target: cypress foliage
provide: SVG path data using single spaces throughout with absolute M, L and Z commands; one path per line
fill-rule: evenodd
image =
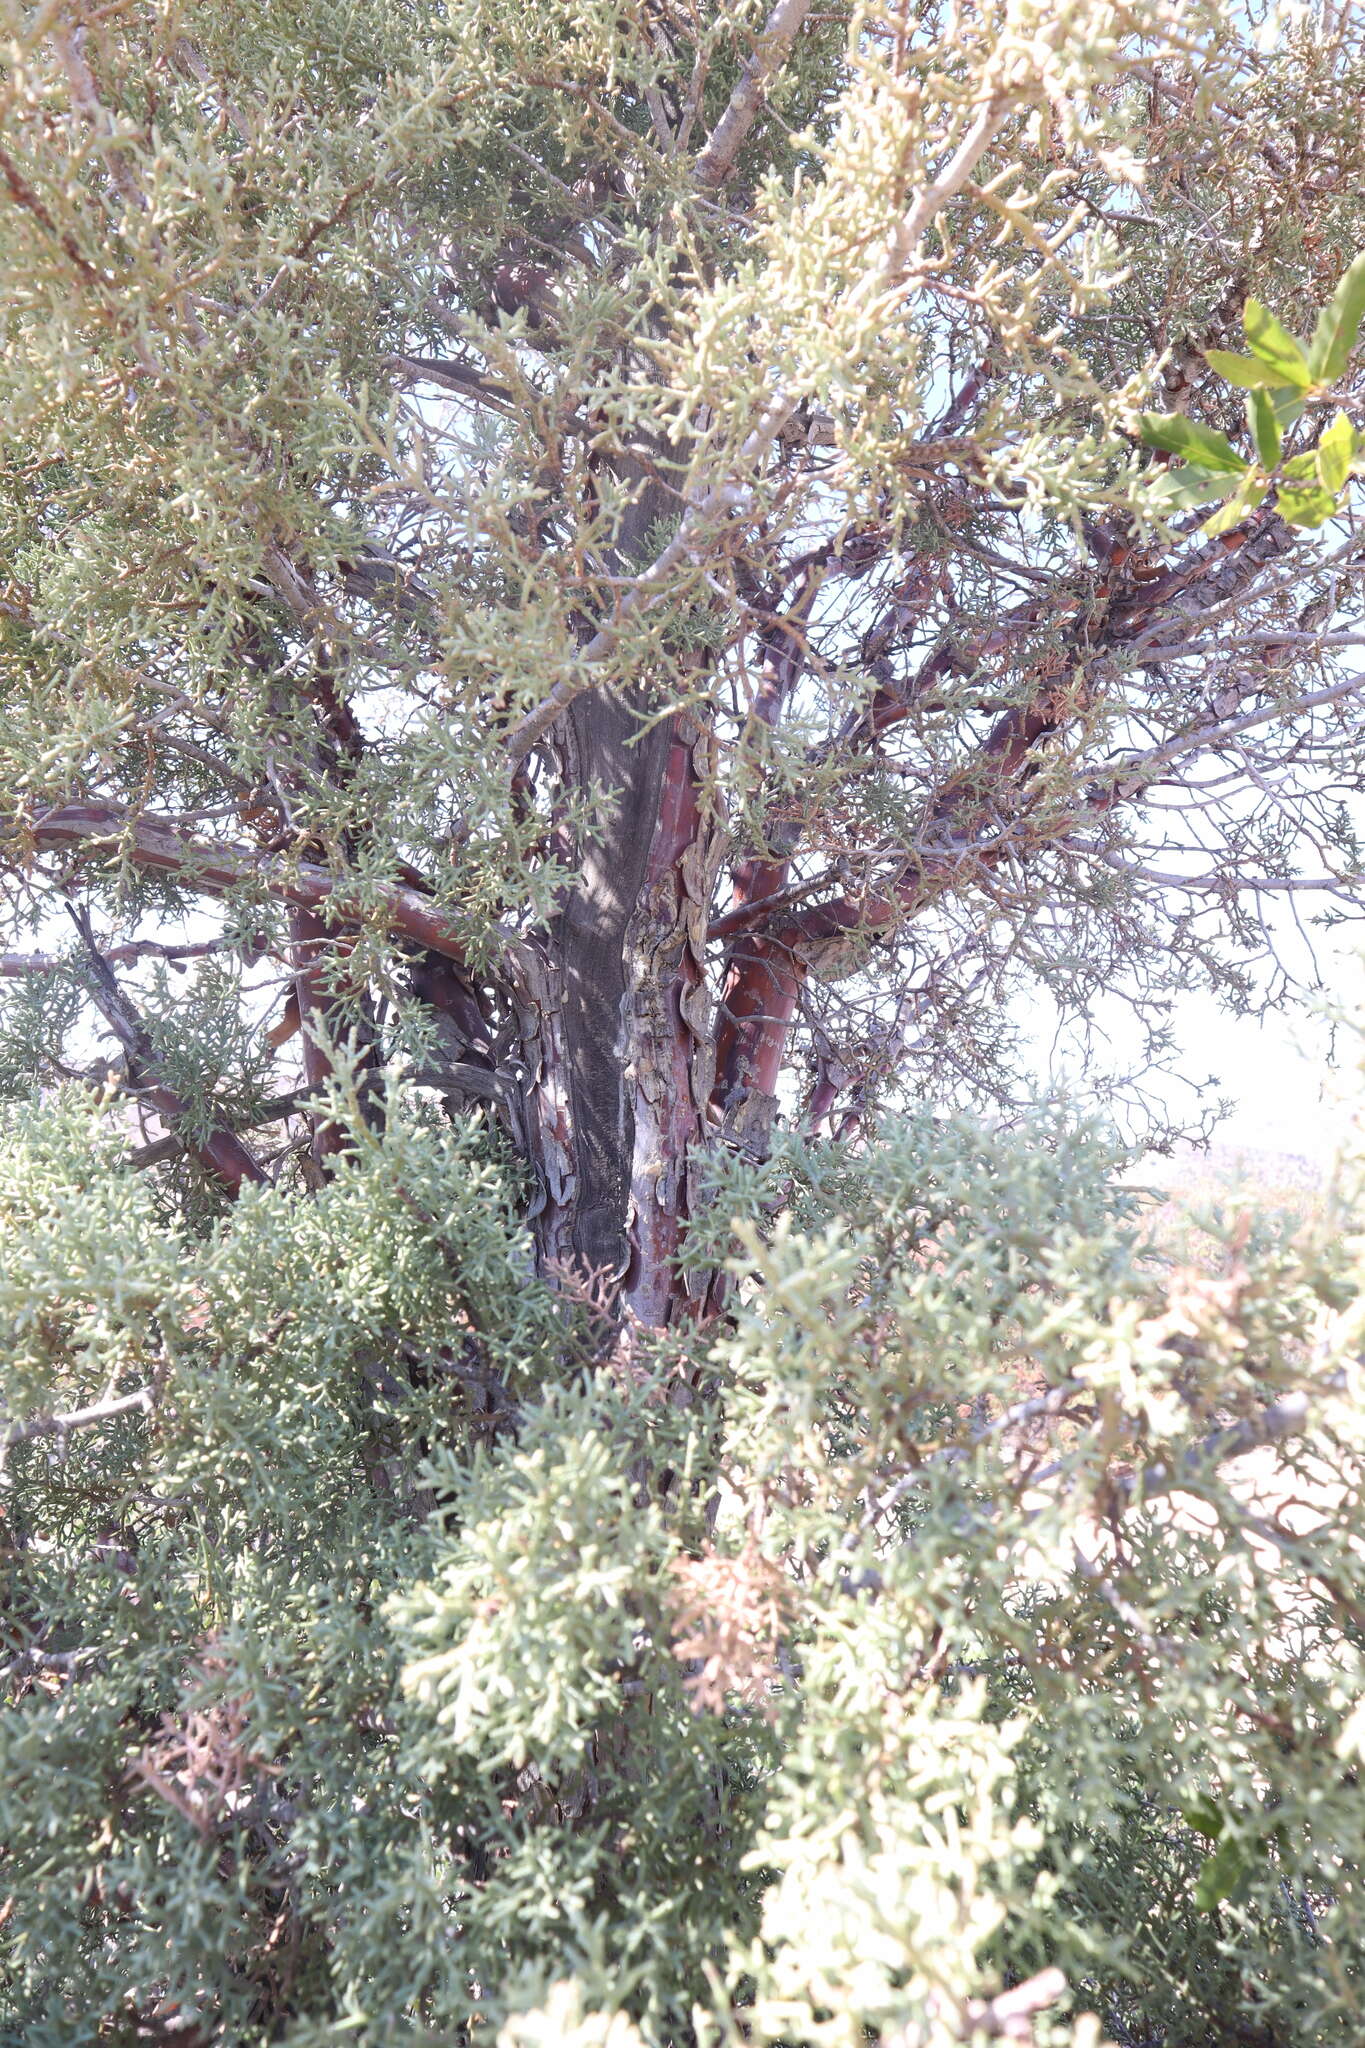
M 1225 1215 L 1199 1268 L 1157 1245 L 1107 1128 L 1023 1100 L 1022 1002 L 1087 1031 L 1102 993 L 1126 993 L 1160 1062 L 1174 993 L 1201 984 L 1245 1008 L 1304 894 L 1329 923 L 1357 908 L 1365 695 L 1357 664 L 1365 46 L 1349 10 L 1229 10 L 1191 0 L 980 0 L 968 7 L 637 4 L 0 0 L 0 917 L 0 2045 L 497 2044 L 497 2048 L 932 2048 L 996 2038 L 1078 2048 L 1313 2048 L 1357 2039 L 1363 1952 L 1365 1146 L 1301 1229 Z M 1095 1065 L 1116 1113 L 1142 1096 Z

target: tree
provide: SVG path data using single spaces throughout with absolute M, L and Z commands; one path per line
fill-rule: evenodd
M 1353 480 L 1362 462 L 1362 42 L 1347 8 L 1308 19 L 1165 0 L 867 8 L 643 6 L 70 4 L 5 10 L 0 215 L 7 278 L 0 603 L 6 1270 L 6 1795 L 0 1873 L 16 1938 L 0 2008 L 13 2040 L 549 2041 L 1085 2039 L 1087 1995 L 1119 2040 L 1345 2041 L 1358 1992 L 1359 1444 L 1350 1234 L 1260 1246 L 1231 1226 L 1225 1271 L 1197 1281 L 1154 1264 L 1097 1139 L 1020 1116 L 1008 1003 L 1032 988 L 1084 1025 L 1101 990 L 1126 993 L 1161 1056 L 1171 993 L 1203 978 L 1236 1005 L 1283 992 L 1276 905 L 1357 914 L 1365 734 Z M 1337 1490 L 1315 1536 L 1250 1509 L 1220 1475 L 1229 1455 L 1268 1441 Z M 1202 1534 L 1153 1509 L 1182 1479 L 1213 1504 Z

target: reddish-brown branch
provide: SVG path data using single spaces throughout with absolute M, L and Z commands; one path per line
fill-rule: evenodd
M 435 1015 L 444 1053 L 457 1062 L 472 1064 L 491 1073 L 496 1069 L 490 1022 L 481 993 L 472 980 L 452 961 L 428 950 L 415 962 L 409 979 L 413 995 Z
M 194 1120 L 183 1097 L 165 1081 L 163 1066 L 142 1020 L 97 944 L 88 915 L 74 906 L 69 906 L 88 958 L 90 995 L 123 1049 L 127 1085 L 180 1135 L 187 1151 L 235 1200 L 245 1182 L 263 1183 L 267 1177 L 254 1156 L 237 1135 L 227 1128 L 213 1128 L 202 1136 L 182 1136 L 184 1129 L 193 1129 Z
M 773 911 L 786 895 L 790 874 L 789 859 L 752 857 L 736 868 L 731 909 L 711 925 L 709 937 L 735 936 L 726 966 L 717 1039 L 715 1102 L 732 1134 L 761 1149 L 770 1122 L 785 1046 L 807 969 L 798 924 L 773 920 Z M 799 599 L 765 636 L 765 672 L 755 703 L 755 714 L 764 724 L 775 724 L 800 675 L 806 654 L 806 622 L 825 564 L 809 569 Z M 942 649 L 925 664 L 909 693 L 881 689 L 835 745 L 839 751 L 865 743 L 909 711 L 931 682 L 951 672 L 962 658 Z M 932 592 L 924 576 L 912 568 L 895 595 L 888 631 L 904 627 L 928 605 Z
M 786 1023 L 794 1014 L 796 990 L 813 951 L 858 933 L 875 934 L 897 926 L 934 899 L 949 880 L 961 876 L 964 860 L 984 869 L 998 864 L 1008 848 L 1004 841 L 980 847 L 973 843 L 973 819 L 1005 785 L 1024 782 L 1034 770 L 1035 749 L 1059 730 L 1070 706 L 1052 687 L 1046 685 L 1035 700 L 1002 714 L 963 770 L 941 788 L 927 815 L 929 843 L 878 888 L 861 895 L 847 894 L 791 911 L 765 933 L 749 935 L 748 946 L 775 948 L 785 967 L 772 970 L 774 980 L 794 981 Z M 780 1067 L 781 1047 L 767 1047 L 765 1057 Z M 772 1021 L 764 1025 L 770 1039 L 777 1028 Z
M 711 937 L 732 937 L 718 1041 L 716 1101 L 730 1116 L 751 1092 L 773 1096 L 803 978 L 814 958 L 856 935 L 876 935 L 902 925 L 963 875 L 964 862 L 984 872 L 1022 843 L 1017 839 L 975 843 L 974 822 L 1003 786 L 1017 785 L 1033 772 L 1036 752 L 1071 716 L 1077 700 L 1045 677 L 1032 700 L 1005 711 L 962 769 L 940 789 L 926 815 L 925 844 L 891 876 L 867 892 L 779 910 L 789 871 L 783 863 L 753 863 L 730 911 L 711 926 Z M 1076 636 L 1074 660 L 1151 637 L 1165 609 L 1178 599 L 1225 602 L 1292 543 L 1292 532 L 1269 510 L 1195 552 L 1190 559 L 1132 589 L 1119 586 L 1102 617 L 1091 604 Z M 836 748 L 867 743 L 925 701 L 929 686 L 953 671 L 969 670 L 1016 647 L 1040 622 L 1043 606 L 1030 598 L 966 650 L 938 650 L 906 686 L 877 692 L 870 705 L 840 738 Z M 1079 600 L 1068 593 L 1064 613 L 1079 614 Z
M 162 1084 L 136 1084 L 139 1098 L 155 1109 L 172 1128 L 191 1157 L 235 1199 L 246 1182 L 264 1184 L 267 1176 L 251 1152 L 236 1134 L 225 1128 L 212 1129 L 203 1139 L 187 1142 L 181 1133 L 188 1114 L 187 1105 L 177 1093 Z
M 242 845 L 206 840 L 185 831 L 172 820 L 146 815 L 136 816 L 116 805 L 71 804 L 43 810 L 21 821 L 11 821 L 6 835 L 17 850 L 62 851 L 110 860 L 124 859 L 145 872 L 166 874 L 186 889 L 217 897 L 253 881 L 283 902 L 345 918 L 347 897 L 360 885 L 308 862 L 291 863 Z M 413 887 L 365 882 L 364 887 L 372 907 L 395 934 L 455 961 L 463 959 L 464 945 L 446 912 Z
M 1292 543 L 1293 533 L 1270 511 L 1196 551 L 1192 558 L 1116 598 L 1095 634 L 1095 647 L 1128 646 L 1155 631 L 1164 607 L 1196 591 L 1210 604 L 1225 600 Z M 1065 693 L 1046 685 L 1032 702 L 1002 714 L 964 772 L 943 788 L 930 813 L 931 822 L 940 825 L 966 813 L 997 787 L 1029 774 L 1034 749 L 1059 729 L 1072 708 Z M 796 913 L 781 926 L 781 934 L 794 948 L 861 928 L 877 930 L 901 921 L 937 894 L 945 877 L 959 869 L 965 852 L 984 866 L 994 865 L 1004 856 L 1005 847 L 973 849 L 958 843 L 908 865 L 894 886 L 858 903 L 846 897 Z M 978 658 L 994 651 L 1003 627 L 980 649 Z
M 748 1096 L 755 1094 L 769 1102 L 775 1097 L 786 1037 L 795 1013 L 800 988 L 806 969 L 800 956 L 782 935 L 751 935 L 742 940 L 733 953 L 729 980 L 722 1001 L 722 1019 L 719 1027 L 715 1100 L 728 1117 L 738 1112 Z

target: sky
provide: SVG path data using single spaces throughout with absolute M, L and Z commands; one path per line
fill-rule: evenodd
M 1192 1071 L 1203 1065 L 1220 1083 L 1219 1092 L 1236 1100 L 1236 1110 L 1217 1128 L 1218 1143 L 1306 1156 L 1325 1165 L 1330 1163 L 1343 1113 L 1330 1101 L 1335 1085 L 1349 1084 L 1350 1045 L 1342 1043 L 1338 1067 L 1332 1066 L 1332 1032 L 1325 1018 L 1307 1012 L 1278 1012 L 1262 1019 L 1228 1017 L 1208 995 L 1189 995 L 1178 1004 L 1174 1025 Z
M 1321 962 L 1330 991 L 1301 1007 L 1282 1008 L 1262 1018 L 1230 1016 L 1212 997 L 1199 991 L 1177 999 L 1172 1016 L 1178 1069 L 1198 1080 L 1217 1079 L 1214 1095 L 1231 1098 L 1235 1106 L 1212 1134 L 1219 1147 L 1298 1156 L 1328 1169 L 1356 1105 L 1365 1098 L 1364 1047 L 1352 1020 L 1365 1020 L 1365 945 L 1357 935 L 1324 952 Z M 1150 1084 L 1178 1115 L 1188 1115 L 1192 1097 L 1188 1086 L 1158 1077 Z M 1113 1023 L 1115 1039 L 1123 1043 L 1124 1019 L 1116 1010 Z

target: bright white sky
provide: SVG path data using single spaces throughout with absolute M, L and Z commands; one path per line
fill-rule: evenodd
M 1191 1073 L 1204 1069 L 1219 1082 L 1218 1093 L 1235 1098 L 1237 1107 L 1215 1132 L 1219 1143 L 1304 1156 L 1330 1165 L 1343 1117 L 1329 1100 L 1334 1085 L 1352 1078 L 1333 1069 L 1332 1034 L 1325 1018 L 1303 1012 L 1274 1014 L 1263 1019 L 1228 1017 L 1208 995 L 1190 995 L 1179 1003 L 1174 1024 Z M 1339 1041 L 1338 1058 L 1350 1061 L 1351 1047 Z M 1171 1088 L 1170 1099 L 1179 1101 L 1179 1094 Z
M 1320 946 L 1320 962 L 1332 991 L 1309 1006 L 1277 1011 L 1262 1019 L 1231 1017 L 1207 994 L 1193 993 L 1178 1000 L 1171 1019 L 1179 1055 L 1173 1063 L 1196 1081 L 1217 1078 L 1210 1096 L 1232 1098 L 1236 1106 L 1213 1134 L 1217 1144 L 1300 1156 L 1329 1167 L 1350 1118 L 1365 1096 L 1360 1021 L 1365 1014 L 1365 946 L 1358 934 L 1343 933 L 1337 947 Z M 1157 1075 L 1148 1084 L 1179 1118 L 1190 1115 L 1194 1100 L 1188 1087 Z M 1102 1018 L 1118 1046 L 1137 1045 L 1120 1005 L 1115 1004 L 1113 1017 Z M 1330 1015 L 1334 1010 L 1341 1021 L 1334 1035 Z

